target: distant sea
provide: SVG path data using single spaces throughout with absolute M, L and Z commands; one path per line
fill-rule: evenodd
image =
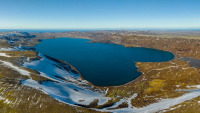
M 200 31 L 200 29 L 64 29 L 66 30 L 62 29 L 60 30 L 58 29 L 0 29 L 0 32 L 14 31 L 29 32 L 43 32 L 41 33 L 48 32 L 60 32 L 75 31 L 110 31 L 114 30 L 112 31 L 121 30 L 136 31 Z
M 37 29 L 31 30 L 33 29 L 0 29 L 0 32 L 6 32 L 11 31 L 15 31 L 28 32 L 43 32 L 41 33 L 48 32 L 61 32 L 74 31 L 97 31 L 95 30 L 48 30 L 42 29 L 44 30 Z

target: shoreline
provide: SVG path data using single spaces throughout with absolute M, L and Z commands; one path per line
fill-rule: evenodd
M 68 61 L 64 61 L 54 58 L 53 58 L 49 56 L 47 56 L 55 60 L 61 62 L 65 63 L 71 67 L 73 69 L 79 74 L 81 79 L 88 82 L 88 84 L 89 84 L 95 87 L 103 89 L 111 87 L 118 87 L 126 85 L 132 82 L 141 76 L 142 76 L 142 72 L 138 71 L 138 67 L 136 65 L 136 62 L 134 61 L 132 62 L 135 62 L 135 68 L 136 66 L 137 68 L 137 71 L 141 73 L 141 75 L 140 75 L 134 79 L 126 83 L 120 85 L 104 86 L 99 86 L 95 85 L 88 81 L 84 79 L 80 72 L 75 68 L 77 67 L 75 67 L 67 62 Z M 125 45 L 113 43 L 105 43 L 100 41 L 98 42 L 93 42 L 93 39 L 87 38 L 71 37 L 58 37 L 55 39 L 61 38 L 65 38 L 80 39 L 91 39 L 85 43 L 95 43 L 106 44 L 110 44 L 119 45 L 127 48 L 130 48 L 125 46 Z M 131 47 L 134 48 L 143 48 L 150 49 L 154 50 L 167 52 L 173 55 L 173 59 L 166 61 L 161 61 L 163 62 L 167 62 L 172 60 L 176 58 L 175 57 L 174 53 L 173 53 L 169 51 L 163 50 L 154 48 L 142 47 Z M 42 41 L 42 40 L 46 40 L 47 39 L 43 39 L 39 41 L 37 42 L 40 42 L 36 44 L 40 44 Z M 48 55 L 44 55 L 46 56 Z

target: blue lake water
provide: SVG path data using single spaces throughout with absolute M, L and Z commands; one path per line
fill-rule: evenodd
M 65 61 L 76 67 L 81 74 L 84 79 L 90 82 L 95 85 L 100 86 L 110 86 L 121 85 L 131 81 L 141 75 L 141 73 L 137 71 L 137 67 L 135 67 L 135 62 L 162 62 L 172 60 L 175 56 L 170 52 L 153 49 L 138 47 L 131 47 L 127 48 L 123 46 L 114 44 L 92 43 L 86 43 L 90 40 L 86 39 L 70 38 L 59 38 L 57 39 L 46 39 L 36 46 L 36 50 L 39 52 L 54 58 Z

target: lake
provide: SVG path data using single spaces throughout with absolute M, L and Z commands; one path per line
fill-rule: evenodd
M 36 46 L 36 51 L 54 58 L 65 61 L 69 63 L 75 67 L 81 74 L 84 79 L 90 82 L 95 85 L 100 86 L 112 86 L 121 85 L 130 82 L 142 74 L 137 71 L 137 67 L 136 67 L 134 62 L 162 62 L 172 60 L 175 56 L 170 52 L 153 49 L 138 47 L 125 47 L 121 45 L 112 44 L 96 43 L 87 43 L 90 39 L 68 38 L 59 38 L 57 39 L 46 39 Z

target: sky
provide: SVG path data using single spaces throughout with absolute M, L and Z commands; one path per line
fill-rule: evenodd
M 0 29 L 141 29 L 145 28 L 152 29 L 168 28 L 173 29 L 189 29 L 200 28 L 200 0 L 0 0 Z

